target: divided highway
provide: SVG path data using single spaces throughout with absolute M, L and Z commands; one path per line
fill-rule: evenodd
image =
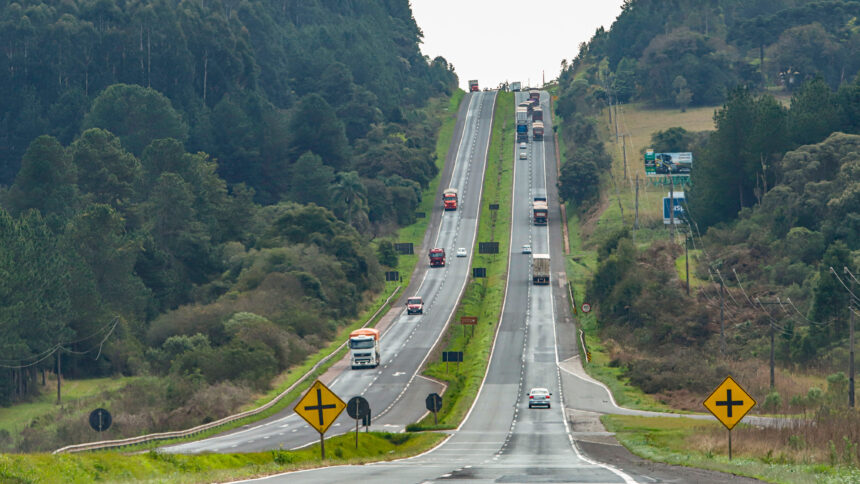
M 557 198 L 554 184 L 547 184 L 547 170 L 555 170 L 555 150 L 551 135 L 546 141 L 528 142 L 527 160 L 519 160 L 517 146 L 511 146 L 509 159 L 514 165 L 512 240 L 509 256 L 509 276 L 503 312 L 487 374 L 477 400 L 464 422 L 446 442 L 428 453 L 410 459 L 364 466 L 344 466 L 290 473 L 261 480 L 265 482 L 312 482 L 316 483 L 379 482 L 477 481 L 482 482 L 634 482 L 633 478 L 617 469 L 593 461 L 582 455 L 574 445 L 565 417 L 556 343 L 555 304 L 566 304 L 566 300 L 552 297 L 564 265 L 559 243 L 551 244 L 551 235 L 560 238 Z M 533 286 L 531 276 L 531 256 L 521 253 L 522 244 L 531 244 L 534 253 L 551 253 L 553 271 L 550 286 Z M 534 226 L 530 214 L 531 203 L 535 190 L 547 189 L 552 207 L 548 226 Z M 530 387 L 546 387 L 552 392 L 551 409 L 529 409 L 526 395 Z M 541 104 L 545 112 L 550 113 L 547 93 L 541 93 Z M 547 134 L 553 132 L 548 115 L 545 121 Z M 517 97 L 518 102 L 525 99 L 521 92 Z M 514 113 L 499 113 L 512 118 Z
M 425 411 L 423 405 L 405 405 L 409 395 L 417 393 L 422 403 L 426 392 L 422 391 L 422 378 L 417 373 L 437 340 L 441 337 L 445 324 L 453 312 L 466 283 L 471 262 L 471 249 L 475 244 L 477 221 L 496 96 L 496 92 L 478 92 L 467 95 L 465 109 L 461 108 L 462 134 L 453 160 L 449 152 L 448 164 L 454 163 L 449 176 L 442 176 L 442 188 L 454 187 L 459 190 L 460 205 L 457 211 L 441 212 L 441 200 L 434 205 L 434 220 L 441 217 L 437 231 L 424 241 L 429 247 L 417 248 L 420 264 L 428 264 L 427 249 L 434 247 L 444 248 L 448 256 L 446 267 L 417 270 L 418 277 L 424 276 L 413 295 L 421 296 L 425 302 L 424 315 L 407 315 L 404 306 L 392 309 L 396 314 L 380 338 L 381 365 L 374 369 L 351 370 L 348 365 L 338 365 L 345 369 L 327 385 L 345 401 L 354 396 L 362 396 L 369 401 L 375 425 L 388 421 L 395 423 L 393 430 L 402 429 L 405 424 L 417 421 Z M 166 447 L 162 451 L 176 453 L 222 452 L 252 452 L 283 448 L 292 449 L 319 442 L 319 434 L 292 411 L 292 403 L 286 410 L 261 422 L 203 440 Z M 355 424 L 344 411 L 327 433 L 327 437 L 348 431 Z M 461 246 L 470 252 L 467 258 L 456 258 L 454 254 Z

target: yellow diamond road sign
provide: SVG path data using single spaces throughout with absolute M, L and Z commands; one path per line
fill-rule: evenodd
M 307 421 L 311 426 L 315 428 L 321 433 L 325 432 L 347 405 L 344 402 L 321 382 L 317 380 L 294 408 L 294 411 Z
M 725 426 L 730 430 L 737 424 L 757 402 L 748 394 L 729 376 L 713 392 L 702 404 Z

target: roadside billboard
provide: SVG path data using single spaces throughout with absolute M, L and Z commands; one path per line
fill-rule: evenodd
M 691 171 L 693 160 L 692 152 L 658 153 L 648 149 L 644 156 L 645 171 L 647 176 L 654 176 L 671 174 L 674 175 L 689 175 Z
M 685 212 L 684 208 L 685 202 L 685 196 L 684 192 L 676 192 L 667 192 L 667 196 L 663 197 L 662 204 L 663 221 L 666 225 L 671 224 L 674 218 L 674 224 L 678 224 L 685 223 Z M 670 214 L 670 205 L 674 201 L 673 208 L 674 214 Z

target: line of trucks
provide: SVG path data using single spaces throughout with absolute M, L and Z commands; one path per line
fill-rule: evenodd
M 516 124 L 517 142 L 528 142 L 528 137 L 529 117 L 531 117 L 532 136 L 534 141 L 539 141 L 543 140 L 544 133 L 543 112 L 540 106 L 540 91 L 537 89 L 529 89 L 529 99 L 517 105 L 516 112 Z

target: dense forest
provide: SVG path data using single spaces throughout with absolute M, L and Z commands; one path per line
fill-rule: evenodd
M 621 14 L 609 30 L 599 30 L 561 74 L 556 112 L 565 119 L 559 132 L 569 148 L 563 161 L 560 193 L 584 214 L 598 205 L 601 182 L 606 187 L 611 159 L 599 137 L 607 105 L 637 101 L 644 106 L 685 108 L 691 105 L 721 105 L 714 113 L 715 131 L 698 133 L 676 127 L 653 133 L 651 146 L 660 151 L 694 151 L 696 160 L 686 192 L 686 226 L 680 229 L 697 258 L 694 278 L 702 284 L 688 296 L 676 268 L 676 259 L 684 254 L 684 241 L 667 242 L 659 220 L 634 236 L 629 226 L 595 242 L 599 260 L 587 296 L 597 302 L 601 335 L 618 346 L 612 353 L 630 381 L 651 393 L 706 392 L 728 366 L 711 357 L 723 350 L 719 344 L 720 285 L 724 286 L 727 350 L 735 362 L 767 355 L 770 332 L 777 333 L 776 361 L 788 368 L 814 367 L 826 372 L 847 366 L 845 346 L 848 337 L 849 285 L 860 270 L 860 116 L 859 1 L 791 1 L 679 0 L 670 2 L 634 0 L 625 3 Z
M 0 79 L 6 93 L 0 100 L 0 345 L 0 404 L 9 405 L 39 392 L 46 371 L 54 371 L 60 357 L 64 376 L 137 375 L 164 379 L 138 381 L 149 405 L 167 412 L 149 412 L 130 402 L 143 419 L 124 428 L 130 433 L 171 428 L 216 417 L 247 398 L 247 389 L 267 389 L 273 376 L 299 361 L 331 337 L 383 284 L 380 257 L 367 240 L 390 234 L 399 225 L 411 223 L 423 189 L 436 174 L 435 147 L 439 121 L 428 108 L 431 98 L 448 98 L 458 81 L 448 61 L 421 56 L 421 35 L 406 0 L 189 2 L 101 0 L 27 1 L 5 3 L 0 24 L 4 49 Z M 43 449 L 55 442 L 35 430 L 23 448 Z

